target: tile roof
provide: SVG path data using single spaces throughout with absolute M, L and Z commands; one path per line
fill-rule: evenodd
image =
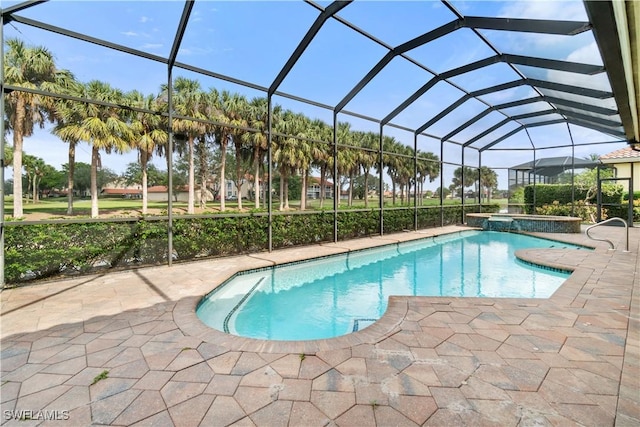
M 625 159 L 638 158 L 640 161 L 640 151 L 633 150 L 629 145 L 629 147 L 625 147 L 606 154 L 599 157 L 600 160 L 617 159 Z
M 118 195 L 131 194 L 141 194 L 142 189 L 122 188 L 104 188 L 103 190 L 102 188 L 102 193 L 107 195 L 112 194 Z

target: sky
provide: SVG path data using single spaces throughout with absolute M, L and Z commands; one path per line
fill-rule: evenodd
M 317 9 L 299 1 L 196 1 L 176 61 L 206 69 L 266 88 L 270 86 L 293 51 L 319 13 Z M 333 19 L 328 20 L 278 90 L 332 107 L 339 103 L 345 96 L 389 50 L 383 44 L 393 47 L 453 20 L 457 17 L 439 1 L 366 1 L 358 0 L 337 14 L 382 42 L 375 43 Z M 180 1 L 54 1 L 23 10 L 20 15 L 166 58 L 170 51 L 184 4 Z M 468 29 L 464 28 L 406 53 L 412 59 L 397 57 L 345 106 L 344 110 L 379 119 L 384 117 L 434 76 L 431 72 L 440 73 L 494 55 L 492 50 Z M 144 93 L 157 93 L 168 77 L 165 65 L 13 22 L 4 26 L 4 38 L 19 37 L 29 44 L 46 46 L 54 54 L 58 68 L 70 69 L 79 81 L 101 80 L 124 91 L 138 90 Z M 471 91 L 518 79 L 518 74 L 506 64 L 499 63 L 440 82 L 391 121 L 400 126 L 416 129 L 465 94 L 459 88 Z M 572 37 L 480 30 L 499 52 L 602 65 L 598 49 L 590 31 Z M 463 15 L 587 21 L 582 1 L 562 1 L 452 1 L 453 6 Z M 536 153 L 537 158 L 571 155 L 571 149 L 550 149 L 556 145 L 585 144 L 615 141 L 613 137 L 575 125 L 557 124 L 521 131 L 494 148 L 544 148 Z M 440 155 L 440 138 L 488 107 L 479 100 L 471 99 L 424 131 L 437 138 L 419 136 L 417 148 Z M 517 65 L 517 70 L 527 77 L 610 91 L 606 74 L 588 76 Z M 45 129 L 25 140 L 25 152 L 39 157 L 58 168 L 67 161 L 67 146 Z M 532 160 L 532 152 L 490 150 L 482 153 L 482 165 L 504 168 Z M 212 87 L 234 91 L 251 98 L 265 95 L 260 91 L 178 69 L 173 75 L 198 79 L 203 89 Z M 333 111 L 275 96 L 274 101 L 284 107 L 331 123 Z M 465 142 L 504 119 L 500 113 L 493 112 L 453 137 L 457 142 Z M 522 86 L 481 97 L 487 103 L 501 103 L 534 96 L 534 90 Z M 102 155 L 103 165 L 121 174 L 128 163 L 137 161 L 137 152 L 122 155 Z M 599 145 L 578 145 L 574 152 L 576 157 L 607 153 L 625 145 L 612 143 Z M 337 120 L 350 122 L 354 130 L 379 131 L 379 124 L 340 113 Z M 413 146 L 413 133 L 387 126 L 383 131 L 409 146 Z M 445 143 L 444 162 L 459 163 L 463 152 L 458 145 Z M 510 122 L 471 146 L 481 146 L 518 127 Z M 506 110 L 512 115 L 549 109 L 547 103 L 535 103 Z M 90 146 L 79 144 L 76 161 L 90 163 Z M 468 148 L 464 152 L 465 164 L 478 164 L 479 153 Z M 454 166 L 445 166 L 445 186 L 449 183 Z M 499 170 L 500 188 L 506 188 L 506 172 Z M 610 99 L 599 101 L 598 105 L 616 108 Z M 559 92 L 545 90 L 545 95 L 567 96 Z M 165 159 L 156 159 L 155 163 L 163 169 Z M 522 120 L 531 123 L 546 117 Z M 4 0 L 5 7 L 17 3 Z

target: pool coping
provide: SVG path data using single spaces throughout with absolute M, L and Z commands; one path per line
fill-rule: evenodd
M 269 340 L 243 337 L 223 332 L 204 324 L 196 314 L 196 310 L 202 299 L 236 275 L 244 271 L 253 269 L 239 268 L 225 280 L 216 284 L 204 295 L 186 297 L 177 302 L 173 312 L 176 325 L 187 335 L 194 336 L 208 343 L 214 343 L 234 351 L 248 351 L 270 353 L 282 353 L 315 354 L 322 351 L 343 349 L 363 344 L 374 344 L 399 331 L 401 323 L 405 320 L 410 302 L 418 300 L 429 304 L 450 304 L 454 302 L 464 301 L 470 304 L 489 305 L 502 302 L 525 306 L 538 305 L 548 302 L 554 305 L 571 305 L 594 270 L 579 266 L 579 262 L 591 251 L 578 251 L 574 249 L 524 249 L 516 252 L 516 258 L 533 264 L 558 270 L 571 271 L 571 275 L 567 279 L 549 298 L 488 298 L 464 297 L 390 296 L 386 311 L 377 321 L 361 330 L 332 338 L 309 340 Z M 452 230 L 444 233 L 420 236 L 403 240 L 394 239 L 371 241 L 372 246 L 353 248 L 345 248 L 344 252 L 321 256 L 308 256 L 288 261 L 274 261 L 271 267 L 295 263 L 373 248 L 399 244 L 405 241 L 412 241 L 480 229 L 466 226 L 463 230 Z M 553 238 L 533 232 L 521 232 L 524 234 L 565 243 L 585 245 L 568 238 Z

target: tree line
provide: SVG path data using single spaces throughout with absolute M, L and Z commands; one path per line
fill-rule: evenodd
M 17 38 L 7 39 L 4 63 L 5 84 L 26 89 L 9 91 L 5 96 L 5 132 L 11 132 L 13 137 L 11 160 L 13 167 L 13 217 L 23 217 L 23 166 L 28 166 L 28 157 L 23 158 L 23 139 L 32 135 L 36 126 L 44 128 L 46 123 L 53 123 L 52 132 L 68 145 L 68 161 L 66 165 L 68 198 L 67 215 L 73 214 L 74 176 L 76 172 L 75 149 L 83 141 L 91 146 L 90 182 L 91 217 L 98 217 L 98 174 L 100 167 L 100 153 L 121 153 L 137 149 L 140 167 L 140 187 L 142 191 L 142 215 L 147 214 L 147 195 L 149 163 L 154 156 L 169 158 L 168 89 L 166 85 L 160 86 L 158 94 L 144 94 L 136 90 L 124 92 L 102 81 L 79 82 L 70 71 L 57 68 L 52 53 L 44 46 L 29 46 Z M 322 121 L 274 105 L 271 112 L 272 127 L 271 146 L 274 175 L 279 177 L 280 209 L 289 209 L 289 180 L 296 178 L 302 183 L 300 209 L 306 209 L 307 184 L 312 170 L 320 174 L 320 207 L 325 201 L 324 189 L 330 179 L 348 186 L 347 204 L 352 205 L 355 178 L 363 178 L 365 189 L 371 188 L 372 173 L 386 173 L 391 181 L 393 202 L 409 200 L 411 189 L 421 196 L 426 180 L 432 181 L 440 175 L 440 157 L 430 152 L 415 151 L 391 136 L 383 136 L 381 154 L 379 133 L 353 130 L 349 122 L 337 122 L 337 145 L 334 166 L 333 127 Z M 187 213 L 195 213 L 196 182 L 201 190 L 200 199 L 204 201 L 208 183 L 218 180 L 220 210 L 225 211 L 226 177 L 230 175 L 239 192 L 244 179 L 252 180 L 254 208 L 259 209 L 266 195 L 260 191 L 267 177 L 265 164 L 268 150 L 268 106 L 266 97 L 248 98 L 240 94 L 214 88 L 204 89 L 197 80 L 177 76 L 172 83 L 173 118 L 171 125 L 174 136 L 173 151 L 186 163 L 188 196 Z M 484 184 L 493 189 L 491 174 L 485 171 Z M 37 91 L 56 93 L 64 97 L 43 97 Z M 233 172 L 227 172 L 228 157 L 232 159 Z M 466 181 L 478 173 L 461 173 Z M 243 210 L 243 200 L 238 198 L 238 209 Z M 364 204 L 368 208 L 368 197 L 364 196 Z M 78 97 L 93 102 L 79 102 Z M 32 180 L 31 189 L 37 188 Z

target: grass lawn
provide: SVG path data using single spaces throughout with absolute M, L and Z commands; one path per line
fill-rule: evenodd
M 50 218 L 54 219 L 63 217 L 67 217 L 67 202 L 66 198 L 52 198 L 50 199 L 42 199 L 37 203 L 23 203 L 23 209 L 26 220 Z M 107 198 L 99 200 L 99 207 L 101 216 L 139 216 L 143 204 L 141 200 Z M 90 217 L 91 211 L 91 199 L 78 199 L 73 202 L 74 217 Z M 148 206 L 150 210 L 166 211 L 167 207 L 166 202 L 149 202 Z M 10 198 L 5 198 L 5 214 L 11 215 L 13 208 L 13 200 Z M 174 207 L 179 208 L 178 204 L 174 204 Z M 186 209 L 186 202 L 183 207 Z
M 35 220 L 69 218 L 66 214 L 67 206 L 66 198 L 41 199 L 37 204 L 29 203 L 22 204 L 26 220 Z M 141 215 L 142 201 L 138 199 L 106 198 L 100 198 L 99 203 L 100 217 L 137 217 Z M 74 218 L 90 217 L 91 209 L 91 199 L 76 199 L 74 203 Z M 167 215 L 167 202 L 148 202 L 149 215 Z M 196 205 L 196 214 L 210 214 L 219 212 L 219 202 L 208 202 L 206 209 L 201 209 Z M 347 202 L 343 200 L 340 204 L 340 209 L 365 209 L 364 200 L 355 199 L 351 208 L 347 207 Z M 174 214 L 186 214 L 187 208 L 186 202 L 173 202 Z M 10 221 L 13 208 L 13 200 L 8 196 L 5 200 L 5 209 L 6 219 Z M 320 210 L 320 200 L 307 200 L 307 210 Z M 225 205 L 227 210 L 231 212 L 237 211 L 237 201 L 226 201 Z M 254 210 L 254 204 L 252 200 L 243 200 L 243 211 Z M 439 206 L 439 199 L 425 199 L 422 206 Z M 299 210 L 300 200 L 290 200 L 289 205 L 291 210 Z M 374 209 L 378 207 L 378 199 L 370 199 L 368 209 Z M 324 203 L 324 209 L 331 210 L 333 206 L 333 199 L 327 199 Z M 454 200 L 445 200 L 445 205 L 453 205 L 460 204 L 460 199 Z M 490 202 L 506 206 L 506 199 L 495 199 Z M 386 198 L 384 207 L 393 207 L 391 198 Z M 279 200 L 273 200 L 273 208 L 276 212 L 279 208 Z M 397 198 L 395 207 L 407 207 L 412 205 L 401 204 Z

